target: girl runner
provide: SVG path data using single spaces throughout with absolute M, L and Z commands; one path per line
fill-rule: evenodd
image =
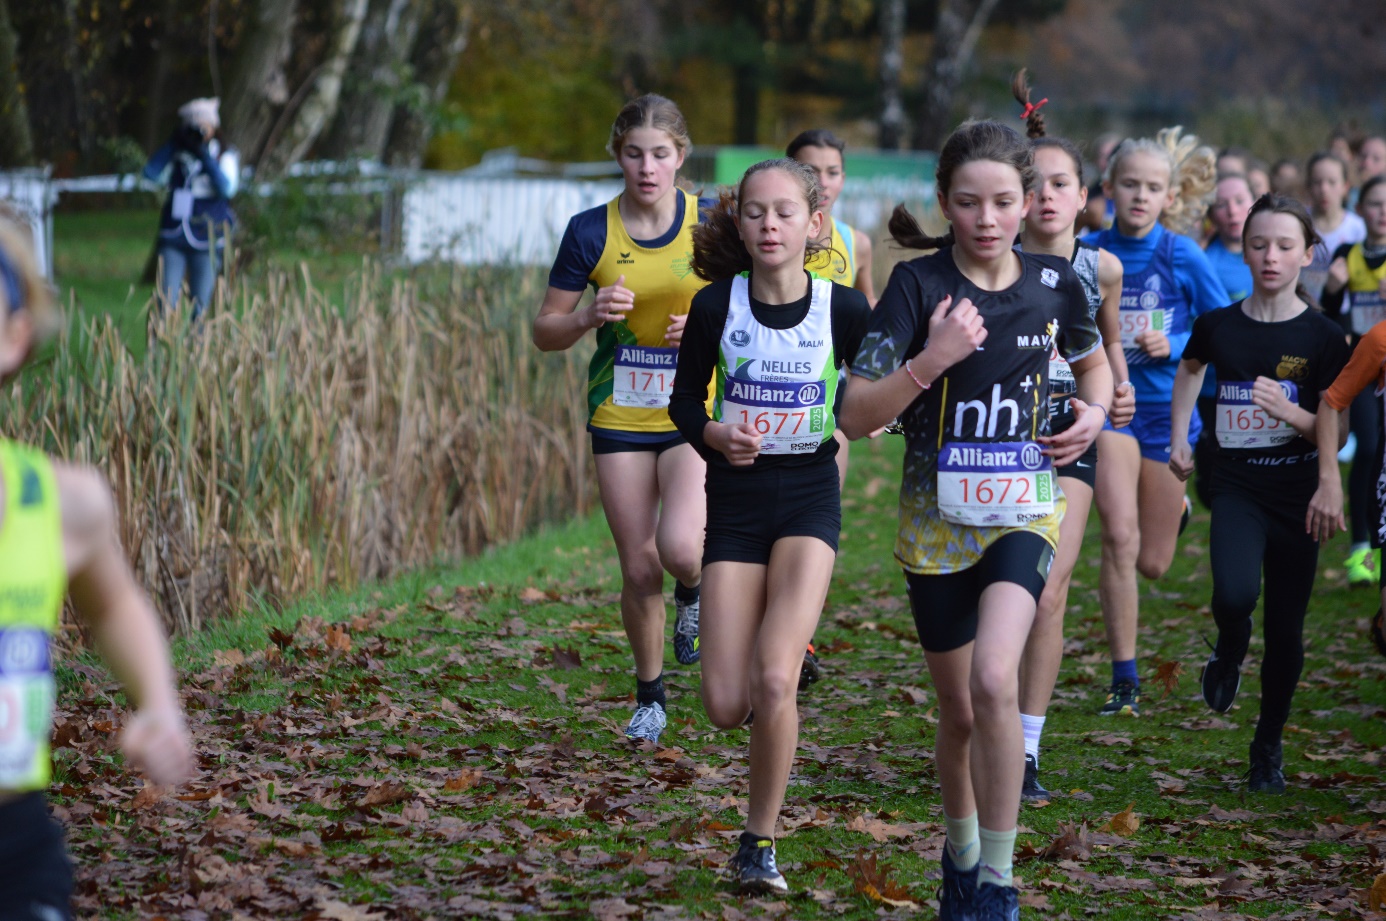
M 1308 191 L 1315 230 L 1321 241 L 1314 247 L 1313 262 L 1302 274 L 1302 282 L 1310 296 L 1317 302 L 1321 301 L 1333 254 L 1343 243 L 1359 243 L 1365 236 L 1365 226 L 1359 216 L 1345 209 L 1350 184 L 1348 163 L 1335 154 L 1320 151 L 1309 158 L 1306 168 Z
M 1081 281 L 1089 313 L 1103 333 L 1104 349 L 1115 379 L 1126 380 L 1126 365 L 1118 330 L 1122 264 L 1111 254 L 1075 239 L 1075 223 L 1086 203 L 1081 154 L 1069 140 L 1045 136 L 1044 117 L 1032 102 L 1024 69 L 1017 74 L 1012 87 L 1016 99 L 1023 104 L 1038 180 L 1036 195 L 1019 240 L 1022 251 L 1068 258 Z M 1051 796 L 1038 781 L 1039 743 L 1063 654 L 1063 620 L 1071 575 L 1075 565 L 1091 506 L 1097 466 L 1097 450 L 1093 444 L 1076 461 L 1055 470 L 1066 503 L 1055 560 L 1041 597 L 1021 662 L 1019 704 L 1025 744 L 1025 766 L 1022 800 L 1045 801 Z M 1067 362 L 1053 348 L 1049 368 L 1049 407 L 1051 432 L 1059 435 L 1075 422 L 1069 403 L 1075 383 Z M 1112 408 L 1113 426 L 1125 426 L 1134 410 L 1134 391 L 1127 383 L 1117 389 Z
M 905 572 L 914 619 L 940 704 L 935 753 L 948 832 L 943 858 L 940 918 L 1014 919 L 1019 911 L 1011 871 L 1025 752 L 1017 702 L 1019 663 L 1059 538 L 1064 496 L 1053 488 L 1053 466 L 1070 464 L 1086 450 L 1102 424 L 1113 393 L 1111 375 L 1081 282 L 1066 257 L 1015 252 L 1012 247 L 1038 181 L 1028 143 L 1007 126 L 986 121 L 966 123 L 951 134 L 940 152 L 936 176 L 940 207 L 952 226 L 944 238 L 927 237 L 904 208 L 897 208 L 889 229 L 903 245 L 940 252 L 897 265 L 871 320 L 844 402 L 841 426 L 850 438 L 861 437 L 899 416 L 907 437 L 895 555 Z M 1055 342 L 1075 375 L 1074 424 L 1061 435 L 1049 437 L 1048 390 L 1049 356 Z
M 1241 301 L 1251 292 L 1251 271 L 1243 258 L 1242 235 L 1246 218 L 1253 201 L 1259 197 L 1253 193 L 1248 176 L 1238 172 L 1220 173 L 1215 188 L 1214 200 L 1209 210 L 1213 233 L 1204 248 L 1205 254 L 1232 301 Z M 1195 445 L 1196 478 L 1195 490 L 1204 508 L 1211 508 L 1211 491 L 1212 469 L 1217 450 L 1214 429 L 1216 398 L 1216 376 L 1205 371 L 1202 388 L 1196 405 L 1203 431 Z
M 672 100 L 648 94 L 628 103 L 615 118 L 608 147 L 624 174 L 625 190 L 608 204 L 578 214 L 568 223 L 533 330 L 533 342 L 543 351 L 568 349 L 593 328 L 598 340 L 588 373 L 589 428 L 603 508 L 618 551 L 622 575 L 621 618 L 635 658 L 637 707 L 625 733 L 632 738 L 656 741 L 666 724 L 666 698 L 662 678 L 665 633 L 664 570 L 675 576 L 675 654 L 683 665 L 699 660 L 699 591 L 704 520 L 704 462 L 676 430 L 667 412 L 678 348 L 692 295 L 705 284 L 690 271 L 692 232 L 698 221 L 699 199 L 674 185 L 691 143 L 683 117 Z M 581 311 L 576 308 L 589 284 L 596 295 Z
M 682 433 L 707 461 L 707 534 L 703 558 L 705 614 L 709 624 L 702 651 L 702 692 L 708 717 L 721 729 L 742 726 L 752 711 L 749 814 L 732 867 L 745 891 L 785 891 L 788 887 L 776 864 L 773 834 L 797 747 L 798 721 L 796 690 L 803 651 L 820 617 L 835 559 L 841 519 L 833 420 L 840 367 L 855 357 L 871 311 L 863 293 L 806 272 L 806 256 L 824 221 L 813 169 L 786 158 L 761 162 L 748 169 L 735 196 L 727 191 L 694 235 L 693 271 L 712 283 L 695 296 L 683 340 L 669 413 Z M 706 408 L 709 375 L 714 375 L 715 397 L 711 418 Z
M 135 582 L 118 542 L 113 499 L 106 483 L 94 470 L 53 461 L 33 448 L 0 439 L 0 693 L 7 703 L 0 711 L 0 854 L 0 915 L 6 918 L 69 919 L 72 875 L 60 828 L 49 816 L 43 793 L 50 783 L 51 761 L 49 751 L 54 685 L 50 638 L 58 629 L 64 598 L 69 597 L 136 707 L 120 740 L 126 759 L 157 783 L 178 783 L 191 775 L 193 761 L 165 640 L 156 615 Z M 55 326 L 56 315 L 46 283 L 38 273 L 27 240 L 9 223 L 0 226 L 0 380 L 17 372 L 43 333 Z
M 1386 315 L 1382 297 L 1386 290 L 1386 179 L 1376 177 L 1363 184 L 1359 197 L 1358 209 L 1365 228 L 1363 240 L 1340 244 L 1333 253 L 1322 297 L 1324 308 L 1331 315 L 1346 319 L 1353 342 L 1357 342 Z M 1379 550 L 1374 552 L 1371 547 L 1371 524 L 1377 478 L 1375 468 L 1380 451 L 1382 416 L 1381 404 L 1373 395 L 1364 391 L 1353 402 L 1348 418 L 1358 446 L 1349 474 L 1349 511 L 1352 544 L 1346 566 L 1349 585 L 1370 585 L 1380 566 Z
M 812 129 L 802 132 L 791 141 L 786 150 L 786 156 L 810 166 L 816 175 L 820 189 L 820 208 L 824 216 L 824 226 L 815 241 L 819 248 L 813 252 L 807 265 L 809 270 L 838 284 L 854 287 L 862 292 L 873 307 L 876 299 L 872 274 L 872 243 L 867 235 L 832 216 L 832 209 L 845 183 L 845 142 L 827 129 Z M 800 691 L 820 677 L 820 665 L 811 641 L 804 655 L 800 681 Z M 837 463 L 840 487 L 844 486 L 849 464 L 849 443 L 840 431 L 834 431 L 834 438 L 838 442 Z M 846 385 L 845 368 L 839 384 Z
M 1151 580 L 1162 576 L 1172 562 L 1176 539 L 1190 510 L 1183 485 L 1169 469 L 1169 397 L 1178 361 L 1195 316 L 1229 303 L 1224 289 L 1199 247 L 1184 234 L 1202 220 L 1207 195 L 1213 190 L 1213 151 L 1175 128 L 1161 130 L 1155 139 L 1126 140 L 1114 153 L 1104 182 L 1117 210 L 1113 227 L 1085 239 L 1116 254 L 1124 269 L 1120 316 L 1121 338 L 1137 400 L 1135 417 L 1126 431 L 1105 430 L 1098 439 L 1100 461 L 1095 498 L 1102 524 L 1102 560 L 1099 589 L 1113 662 L 1111 688 L 1099 713 L 1139 716 L 1140 695 L 1136 661 L 1138 606 L 1137 572 Z M 1196 439 L 1201 428 L 1196 419 L 1190 436 Z
M 1231 709 L 1240 685 L 1240 670 L 1249 642 L 1264 569 L 1264 651 L 1260 716 L 1250 748 L 1249 788 L 1254 792 L 1281 793 L 1285 790 L 1281 738 L 1304 659 L 1303 625 L 1315 578 L 1318 544 L 1302 525 L 1319 478 L 1316 453 L 1336 459 L 1336 439 L 1325 445 L 1314 432 L 1319 400 L 1347 361 L 1348 349 L 1338 325 L 1311 307 L 1298 283 L 1300 271 L 1310 262 L 1317 237 L 1306 209 L 1292 198 L 1267 195 L 1256 201 L 1245 224 L 1245 258 L 1252 271 L 1252 292 L 1245 300 L 1198 316 L 1179 367 L 1173 391 L 1170 469 L 1183 481 L 1193 472 L 1193 453 L 1187 433 L 1205 367 L 1211 364 L 1217 371 L 1216 435 L 1220 451 L 1214 472 L 1210 551 L 1213 581 L 1212 610 L 1219 636 L 1202 674 L 1202 694 L 1209 707 L 1220 713 Z

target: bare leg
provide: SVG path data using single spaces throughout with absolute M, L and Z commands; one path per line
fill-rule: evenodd
M 1125 661 L 1135 658 L 1138 611 L 1136 565 L 1142 537 L 1137 496 L 1141 471 L 1139 444 L 1134 438 L 1120 433 L 1103 431 L 1098 437 L 1099 455 L 1095 501 L 1102 524 L 1102 557 L 1099 581 L 1099 592 L 1112 660 Z
M 1158 579 L 1167 572 L 1173 560 L 1185 493 L 1185 484 L 1174 475 L 1167 464 L 1141 458 L 1139 490 L 1140 551 L 1137 560 L 1137 571 L 1147 579 Z
M 1024 744 L 1018 705 L 1018 668 L 1023 649 L 1035 615 L 1036 602 L 1027 590 L 1013 583 L 1001 582 L 988 586 L 981 595 L 977 638 L 973 645 L 970 690 L 974 719 L 971 765 L 972 785 L 977 804 L 980 827 L 1000 831 L 1016 828 L 1023 776 Z
M 651 451 L 596 454 L 595 461 L 603 507 L 616 546 L 622 573 L 621 604 L 622 622 L 635 659 L 637 678 L 651 682 L 662 674 L 665 637 L 665 606 L 663 596 L 663 571 L 656 548 L 655 534 L 659 504 L 656 459 Z
M 701 564 L 706 520 L 705 463 L 691 445 L 684 444 L 663 452 L 657 459 L 658 488 L 661 505 L 655 540 L 659 559 L 663 568 L 689 589 L 698 586 L 701 578 Z

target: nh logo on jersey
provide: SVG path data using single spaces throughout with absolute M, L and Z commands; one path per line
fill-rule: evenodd
M 632 257 L 632 253 L 628 252 L 620 252 L 617 264 L 634 264 L 635 261 Z
M 992 388 L 990 406 L 980 400 L 973 400 L 956 403 L 953 436 L 960 439 L 969 437 L 966 430 L 968 413 L 975 412 L 976 418 L 975 426 L 971 436 L 975 438 L 993 438 L 997 436 L 998 422 L 1002 410 L 1009 410 L 1009 425 L 1006 436 L 1015 436 L 1020 420 L 1019 405 L 1012 399 L 1002 399 L 1002 388 L 1000 383 L 995 383 Z
M 735 330 L 730 335 L 729 339 L 732 345 L 739 348 L 744 347 L 749 344 L 750 338 L 749 333 L 744 330 Z
M 1040 274 L 1040 279 L 1042 283 L 1052 289 L 1056 288 L 1060 277 L 1058 272 L 1051 268 L 1044 268 Z

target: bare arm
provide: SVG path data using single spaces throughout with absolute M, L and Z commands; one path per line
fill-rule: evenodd
M 970 300 L 965 298 L 954 305 L 950 294 L 938 303 L 929 322 L 929 335 L 924 348 L 894 371 L 876 380 L 853 374 L 849 380 L 838 424 L 847 437 L 854 440 L 868 435 L 897 418 L 920 394 L 921 385 L 929 386 L 950 367 L 974 352 L 987 336 L 981 316 Z
M 874 283 L 872 273 L 872 244 L 869 236 L 859 230 L 854 229 L 856 259 L 858 268 L 853 286 L 864 294 L 870 306 L 874 309 L 877 299 L 874 289 Z
M 157 783 L 174 783 L 186 779 L 192 772 L 191 748 L 183 721 L 167 642 L 155 611 L 137 584 L 123 555 L 117 535 L 114 502 L 107 484 L 92 470 L 59 465 L 56 472 L 62 510 L 65 555 L 69 574 L 69 593 L 76 610 L 92 630 L 99 650 L 138 710 L 127 726 L 121 743 L 130 761 L 145 769 Z
M 1135 391 L 1129 380 L 1129 373 L 1120 337 L 1119 309 L 1124 270 L 1119 259 L 1106 250 L 1099 249 L 1098 280 L 1101 299 L 1097 321 L 1113 378 L 1116 383 L 1110 417 L 1114 429 L 1126 426 L 1134 415 L 1135 405 Z
M 1185 481 L 1194 471 L 1193 450 L 1188 438 L 1189 428 L 1196 401 L 1206 373 L 1206 364 L 1186 358 L 1179 363 L 1172 391 L 1171 418 L 1171 453 L 1169 466 L 1178 478 Z
M 1070 427 L 1058 435 L 1040 439 L 1056 466 L 1063 466 L 1076 460 L 1091 444 L 1101 430 L 1109 412 L 1113 388 L 1112 375 L 1104 350 L 1096 349 L 1085 357 L 1070 363 L 1078 390 L 1070 402 L 1076 419 Z
M 1346 530 L 1341 480 L 1336 450 L 1320 449 L 1318 458 L 1319 474 L 1319 485 L 1310 502 L 1306 512 L 1306 532 L 1317 541 L 1328 541 L 1336 532 Z M 1338 412 L 1321 396 L 1315 419 L 1316 438 L 1319 445 L 1329 445 L 1346 443 L 1346 411 Z
M 581 310 L 576 309 L 584 292 L 548 287 L 538 314 L 533 322 L 532 337 L 534 343 L 541 351 L 559 351 L 571 348 L 588 330 L 600 327 L 605 323 L 622 321 L 634 304 L 634 293 L 624 287 L 624 274 L 613 285 L 601 288 L 591 302 Z

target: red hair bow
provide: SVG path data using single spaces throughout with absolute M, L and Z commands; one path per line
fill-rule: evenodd
M 1050 101 L 1047 97 L 1036 103 L 1026 103 L 1025 108 L 1021 116 L 1021 120 L 1028 120 L 1030 116 Z

